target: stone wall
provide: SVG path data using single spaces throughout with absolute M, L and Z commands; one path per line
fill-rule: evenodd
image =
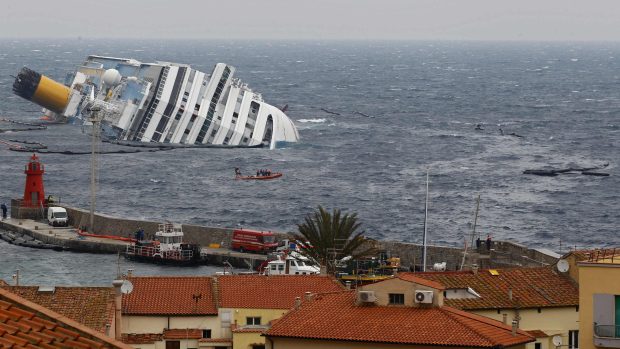
M 164 222 L 157 222 L 119 218 L 101 214 L 94 214 L 94 232 L 98 234 L 128 237 L 141 228 L 144 230 L 148 239 L 158 230 L 158 225 Z M 212 243 L 222 244 L 225 247 L 229 247 L 233 229 L 225 228 L 208 227 L 183 224 L 182 227 L 184 234 L 184 241 L 193 243 L 197 243 L 203 246 L 207 246 Z M 89 211 L 62 205 L 67 209 L 69 220 L 69 224 L 77 228 L 84 227 L 86 230 L 90 224 L 90 215 Z
M 10 217 L 18 219 L 26 219 L 41 220 L 46 219 L 45 215 L 47 210 L 43 208 L 33 207 L 21 207 L 21 203 L 22 199 L 12 199 L 10 206 Z
M 477 264 L 481 268 L 494 268 L 514 266 L 537 266 L 553 264 L 557 261 L 557 257 L 516 243 L 504 241 L 494 241 L 489 251 L 484 245 L 480 248 L 468 251 L 467 258 L 464 265 L 466 269 L 473 264 Z M 158 230 L 158 222 L 118 218 L 100 214 L 96 214 L 94 218 L 95 233 L 100 234 L 122 236 L 129 237 L 140 228 L 144 228 L 147 238 Z M 184 237 L 185 241 L 207 246 L 212 243 L 219 244 L 223 247 L 230 248 L 233 229 L 183 224 Z M 392 256 L 397 256 L 401 258 L 401 264 L 404 268 L 421 270 L 422 258 L 422 245 L 392 241 L 378 241 L 381 248 L 388 251 Z M 446 262 L 448 270 L 459 270 L 463 259 L 463 249 L 458 247 L 438 246 L 427 246 L 427 270 L 431 270 L 434 263 Z M 89 211 L 66 206 L 62 206 L 67 209 L 69 217 L 69 224 L 75 227 L 89 227 Z M 278 238 L 285 238 L 287 234 L 278 234 Z
M 551 265 L 557 262 L 558 258 L 555 254 L 550 254 L 508 241 L 493 241 L 490 250 L 483 246 L 468 250 L 463 269 L 469 269 L 472 264 L 476 264 L 481 268 L 496 268 L 521 266 L 532 267 Z M 380 246 L 393 256 L 401 258 L 401 265 L 405 268 L 421 270 L 422 260 L 422 245 L 391 241 L 380 241 Z M 427 256 L 426 269 L 430 271 L 435 263 L 446 262 L 446 270 L 460 270 L 464 253 L 463 248 L 427 245 Z

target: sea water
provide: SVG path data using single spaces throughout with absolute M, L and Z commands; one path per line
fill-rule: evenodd
M 357 214 L 367 237 L 421 243 L 424 221 L 426 171 L 430 174 L 427 230 L 431 244 L 462 246 L 471 234 L 477 195 L 481 198 L 476 230 L 481 235 L 561 252 L 572 248 L 618 246 L 620 183 L 618 168 L 620 133 L 620 43 L 393 42 L 173 41 L 45 40 L 4 40 L 0 41 L 0 115 L 16 120 L 35 121 L 42 115 L 39 107 L 11 94 L 12 79 L 23 65 L 60 81 L 90 54 L 185 63 L 208 73 L 218 61 L 236 66 L 236 75 L 275 106 L 289 105 L 287 113 L 298 127 L 302 141 L 276 149 L 182 149 L 150 153 L 99 155 L 97 211 L 114 216 L 232 228 L 239 227 L 290 232 L 320 205 Z M 36 283 L 107 284 L 118 270 L 116 256 L 32 250 L 0 243 L 0 277 L 8 280 L 18 267 L 24 280 Z M 73 206 L 89 208 L 90 155 L 41 154 L 45 167 L 46 192 Z M 0 141 L 14 139 L 43 142 L 52 150 L 89 151 L 91 137 L 76 125 L 57 125 L 42 131 L 0 133 Z M 23 168 L 30 154 L 13 152 L 0 145 L 0 201 L 23 196 L 24 179 Z M 584 176 L 578 173 L 544 177 L 521 174 L 526 169 L 605 166 L 609 177 Z M 251 174 L 261 167 L 285 173 L 282 178 L 271 181 L 234 181 L 234 167 Z M 136 263 L 136 273 L 207 274 L 219 269 L 208 267 L 195 269 L 165 268 Z M 119 148 L 103 144 L 102 149 Z

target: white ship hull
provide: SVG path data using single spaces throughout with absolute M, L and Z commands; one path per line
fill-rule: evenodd
M 247 146 L 267 145 L 273 147 L 284 142 L 298 142 L 299 135 L 295 125 L 282 110 L 263 101 L 262 96 L 234 77 L 235 68 L 223 63 L 216 64 L 210 75 L 193 69 L 188 65 L 165 62 L 143 63 L 130 59 L 96 56 L 89 56 L 86 60 L 68 80 L 70 92 L 63 110 L 57 102 L 55 111 L 47 110 L 48 115 L 86 121 L 90 116 L 85 109 L 86 104 L 94 102 L 102 106 L 101 119 L 106 134 L 119 141 L 200 145 Z M 35 97 L 41 92 L 35 84 Z M 111 84 L 109 76 L 117 77 Z M 19 91 L 24 98 L 31 99 Z M 26 75 L 20 74 L 19 79 Z

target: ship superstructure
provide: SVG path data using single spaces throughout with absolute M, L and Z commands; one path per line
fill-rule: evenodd
M 89 116 L 85 106 L 96 104 L 103 109 L 101 124 L 106 135 L 120 141 L 130 141 L 187 144 L 204 144 L 242 146 L 268 145 L 273 148 L 280 142 L 296 142 L 300 137 L 295 126 L 282 110 L 265 102 L 262 96 L 234 77 L 235 67 L 222 63 L 217 63 L 210 75 L 194 69 L 187 65 L 168 62 L 144 63 L 135 60 L 91 55 L 67 80 L 64 86 L 27 68 L 21 70 L 12 87 L 15 93 L 44 107 L 48 116 L 86 122 Z

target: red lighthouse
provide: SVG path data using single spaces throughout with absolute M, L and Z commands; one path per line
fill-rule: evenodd
M 33 154 L 30 159 L 29 163 L 26 165 L 24 173 L 27 175 L 24 195 L 21 206 L 32 207 L 40 207 L 45 205 L 45 197 L 43 181 L 44 167 L 37 156 Z

